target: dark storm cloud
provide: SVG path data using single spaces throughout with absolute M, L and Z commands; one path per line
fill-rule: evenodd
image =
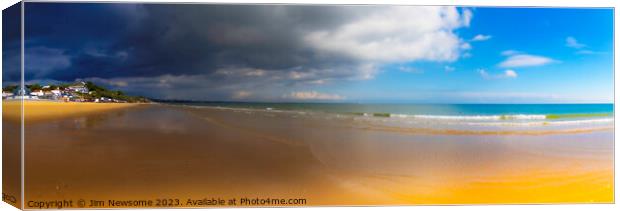
M 28 3 L 26 9 L 26 81 L 49 80 L 72 81 L 78 79 L 97 80 L 108 85 L 153 97 L 166 96 L 165 92 L 190 98 L 194 92 L 219 98 L 243 90 L 260 88 L 266 92 L 293 86 L 325 83 L 330 81 L 372 77 L 382 62 L 402 62 L 414 60 L 454 60 L 458 55 L 459 38 L 452 34 L 452 30 L 468 23 L 469 17 L 461 18 L 455 8 L 408 8 L 412 10 L 381 6 L 300 6 L 268 5 L 116 4 L 80 4 Z
M 27 32 L 29 41 L 28 46 L 43 45 L 48 48 L 65 49 L 66 54 L 72 58 L 73 66 L 65 71 L 57 71 L 47 76 L 51 78 L 65 80 L 78 77 L 94 77 L 157 76 L 163 74 L 187 74 L 210 73 L 222 67 L 251 67 L 272 70 L 286 70 L 300 66 L 322 68 L 326 66 L 339 65 L 349 62 L 347 58 L 337 58 L 318 55 L 302 43 L 303 34 L 316 28 L 324 28 L 337 25 L 352 15 L 336 8 L 305 6 L 196 5 L 160 5 L 152 4 L 142 5 L 60 4 L 33 4 L 28 6 L 28 20 Z M 126 59 L 118 59 L 117 55 L 127 55 Z M 99 52 L 95 56 L 89 50 Z
M 2 65 L 3 83 L 14 83 L 20 80 L 21 75 L 20 72 L 20 61 L 21 19 L 21 10 L 20 3 L 17 3 L 2 11 L 3 20 L 2 21 L 2 38 L 3 48 L 2 55 L 3 63 Z

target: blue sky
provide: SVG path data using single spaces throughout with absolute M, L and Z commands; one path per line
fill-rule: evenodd
M 613 101 L 613 9 L 538 8 L 475 8 L 420 6 L 328 6 L 218 5 L 90 4 L 26 3 L 26 83 L 55 83 L 87 80 L 132 94 L 162 99 L 237 101 L 363 102 L 384 103 L 608 103 Z M 10 62 L 17 59 L 10 36 L 4 36 L 5 50 L 4 83 L 18 80 L 18 66 Z
M 464 39 L 472 39 L 476 36 L 489 38 L 482 41 L 469 41 L 471 49 L 454 62 L 416 62 L 387 65 L 374 80 L 360 82 L 342 90 L 348 96 L 353 96 L 361 101 L 426 102 L 483 102 L 496 103 L 607 102 L 613 102 L 613 14 L 611 10 L 599 9 L 557 9 L 497 8 L 473 8 L 474 17 L 469 28 L 460 29 L 456 32 Z M 547 58 L 552 61 L 531 65 L 519 65 L 512 67 L 501 67 L 501 63 L 509 59 L 508 51 L 516 51 L 515 55 L 534 55 Z M 505 77 L 505 70 L 511 70 L 517 74 L 513 77 Z M 479 73 L 482 69 L 491 76 L 486 77 Z M 576 40 L 576 45 L 570 45 L 567 40 Z M 359 93 L 373 93 L 371 97 Z

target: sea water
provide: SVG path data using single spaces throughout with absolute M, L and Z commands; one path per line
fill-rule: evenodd
M 270 103 L 222 102 L 179 102 L 178 104 L 197 106 L 256 109 L 291 111 L 303 111 L 333 113 L 357 115 L 368 115 L 380 117 L 393 117 L 414 116 L 420 118 L 455 119 L 540 119 L 588 118 L 598 118 L 613 117 L 613 104 L 360 104 L 338 103 Z
M 318 118 L 351 118 L 362 121 L 372 121 L 393 126 L 417 127 L 421 126 L 439 128 L 446 126 L 455 125 L 483 128 L 502 126 L 558 126 L 573 125 L 588 126 L 613 125 L 614 104 L 365 104 L 343 103 L 260 103 L 238 102 L 176 102 L 172 104 L 180 104 L 185 106 L 240 110 L 247 112 L 264 112 L 301 114 Z

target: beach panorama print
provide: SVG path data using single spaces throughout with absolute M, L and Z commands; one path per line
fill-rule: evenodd
M 312 207 L 317 206 L 350 206 L 614 203 L 614 95 L 613 8 L 372 5 L 141 3 L 76 3 L 24 2 L 2 10 L 2 167 L 3 201 L 18 208 L 31 209 Z

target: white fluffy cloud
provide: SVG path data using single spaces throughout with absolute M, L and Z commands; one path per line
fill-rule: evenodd
M 490 39 L 491 39 L 492 36 L 488 35 L 479 34 L 477 35 L 473 38 L 472 37 L 472 41 L 484 41 Z
M 570 36 L 566 38 L 566 46 L 569 47 L 578 49 L 581 48 L 585 47 L 587 45 L 578 42 L 574 37 L 570 37 Z
M 424 71 L 410 66 L 402 66 L 398 68 L 400 71 L 410 73 L 424 73 Z
M 297 100 L 341 100 L 345 99 L 344 97 L 336 94 L 321 93 L 314 91 L 301 91 L 297 92 L 291 92 L 290 94 L 283 96 L 283 98 Z
M 517 54 L 521 53 L 520 52 L 515 50 L 504 50 L 506 51 L 502 51 L 500 54 L 504 56 L 509 56 Z
M 548 64 L 554 61 L 553 59 L 547 57 L 541 56 L 536 55 L 522 54 L 511 52 L 510 56 L 505 60 L 499 64 L 500 67 L 509 68 L 518 67 L 539 66 L 543 65 Z
M 477 71 L 484 79 L 485 77 L 485 79 L 490 77 L 489 73 L 484 69 L 478 69 Z
M 509 69 L 500 74 L 492 74 L 488 73 L 485 69 L 480 69 L 476 72 L 478 72 L 482 78 L 487 79 L 498 79 L 513 78 L 517 78 L 518 76 L 518 74 L 516 72 L 516 71 Z
M 120 88 L 128 93 L 162 99 L 228 100 L 232 99 L 269 100 L 311 99 L 324 100 L 340 100 L 346 97 L 333 94 L 316 92 L 317 86 L 351 80 L 368 80 L 380 73 L 382 67 L 419 61 L 447 64 L 467 55 L 471 46 L 468 39 L 460 37 L 456 31 L 469 26 L 473 16 L 472 11 L 463 8 L 434 6 L 310 7 L 282 7 L 249 8 L 245 10 L 224 7 L 210 10 L 203 8 L 181 13 L 157 10 L 152 7 L 145 7 L 143 12 L 148 15 L 136 25 L 136 29 L 126 32 L 133 37 L 152 37 L 153 31 L 168 29 L 168 25 L 176 25 L 175 30 L 166 30 L 165 38 L 153 37 L 158 42 L 143 42 L 131 52 L 123 63 L 108 64 L 102 61 L 109 70 L 76 74 L 76 78 L 91 79 L 115 88 Z M 132 68 L 130 72 L 119 72 L 118 77 L 114 71 L 121 70 L 128 64 L 154 64 L 163 64 L 154 69 Z M 90 56 L 99 58 L 103 53 L 116 51 L 92 51 Z M 195 56 L 161 57 L 161 52 L 171 55 L 191 55 Z M 75 70 L 89 70 L 90 64 Z M 195 24 L 211 26 L 196 29 Z M 171 14 L 175 14 L 175 19 L 166 18 Z M 406 68 L 402 71 L 420 72 Z M 290 93 L 291 89 L 303 91 Z
M 513 70 L 512 70 L 508 69 L 510 70 L 505 70 L 504 72 L 504 76 L 510 78 L 516 78 L 518 76 L 516 72 Z
M 458 58 L 463 44 L 461 40 L 453 31 L 458 28 L 467 27 L 472 17 L 471 11 L 465 10 L 461 13 L 454 7 L 387 7 L 383 9 L 377 9 L 361 18 L 330 30 L 320 30 L 308 33 L 305 37 L 305 41 L 312 47 L 322 52 L 347 55 L 354 59 L 375 62 L 400 62 L 421 60 L 434 61 L 453 61 Z

